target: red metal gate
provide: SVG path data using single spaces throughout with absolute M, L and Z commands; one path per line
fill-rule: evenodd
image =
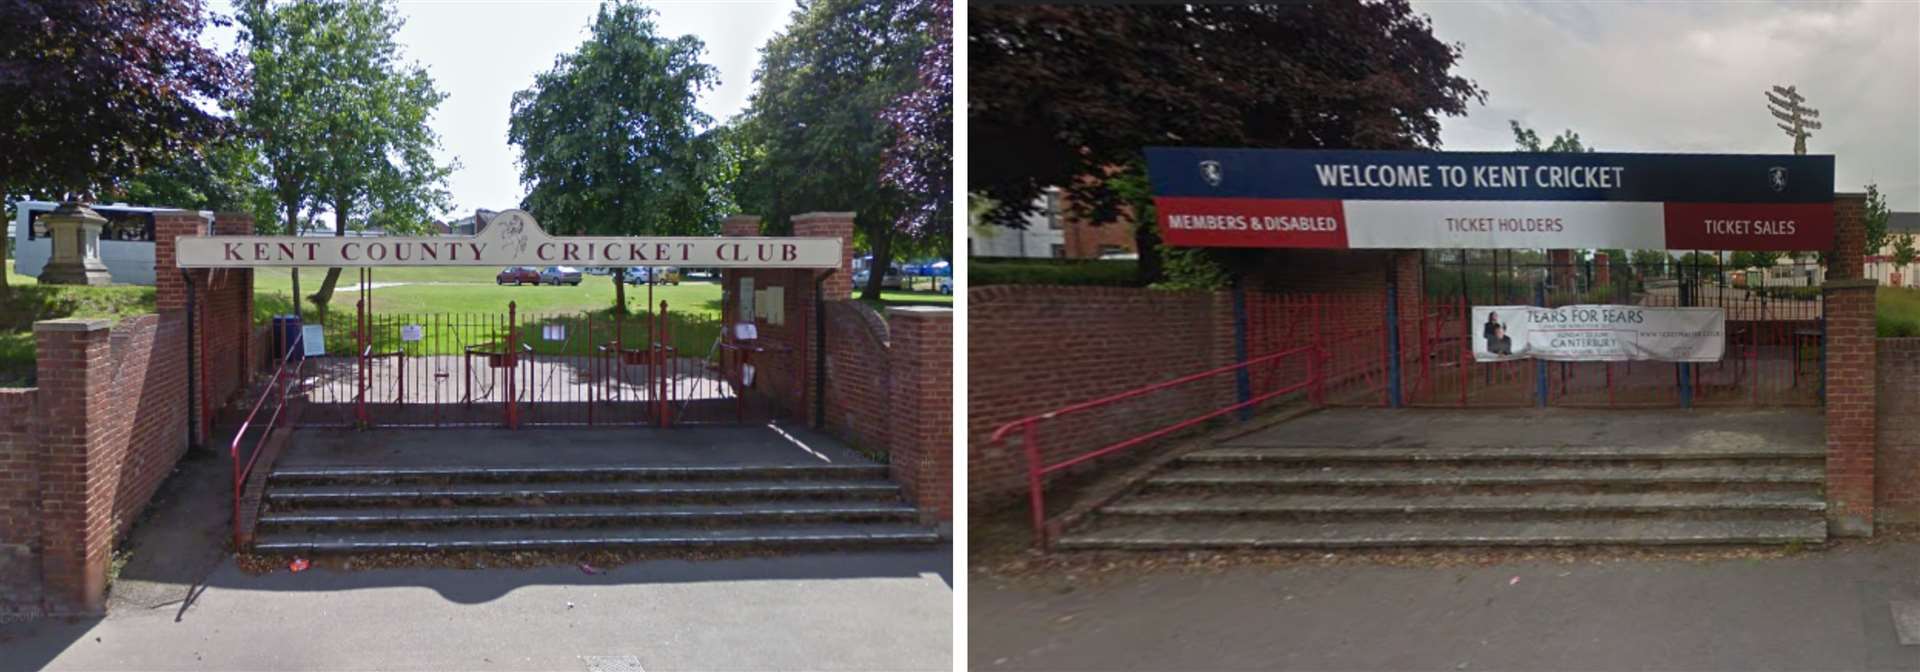
M 1471 313 L 1474 303 L 1464 296 L 1425 297 L 1404 303 L 1415 307 L 1397 314 L 1401 342 L 1392 343 L 1385 292 L 1287 295 L 1247 292 L 1243 301 L 1247 359 L 1299 347 L 1312 347 L 1328 405 L 1390 406 L 1393 380 L 1398 373 L 1404 405 L 1420 407 L 1499 408 L 1538 406 L 1625 408 L 1701 406 L 1761 406 L 1821 404 L 1823 325 L 1819 300 L 1785 292 L 1730 290 L 1683 294 L 1658 288 L 1618 298 L 1635 306 L 1719 306 L 1727 311 L 1725 357 L 1714 363 L 1477 361 L 1471 351 Z M 1285 370 L 1248 370 L 1245 396 L 1303 376 L 1306 359 L 1288 360 Z M 1553 306 L 1579 302 L 1576 298 L 1545 301 Z
M 504 314 L 370 314 L 361 302 L 352 321 L 326 325 L 326 356 L 309 357 L 303 370 L 304 402 L 299 425 L 320 427 L 567 426 L 662 426 L 693 423 L 738 423 L 769 414 L 764 397 L 752 393 L 755 363 L 797 355 L 784 344 L 739 340 L 708 313 L 674 313 L 665 300 L 652 310 L 627 315 L 522 313 L 511 302 Z

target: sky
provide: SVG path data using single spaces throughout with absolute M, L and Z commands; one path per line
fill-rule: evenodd
M 1508 120 L 1517 120 L 1546 138 L 1570 128 L 1597 151 L 1701 153 L 1791 153 L 1793 142 L 1768 112 L 1764 92 L 1774 85 L 1796 85 L 1825 126 L 1808 139 L 1808 153 L 1836 156 L 1836 192 L 1863 192 L 1868 183 L 1877 183 L 1894 211 L 1920 211 L 1920 3 L 1904 0 L 1872 2 L 1681 2 L 1673 3 L 1477 2 L 1415 2 L 1415 10 L 1430 15 L 1438 38 L 1464 46 L 1459 72 L 1489 91 L 1486 104 L 1471 104 L 1467 116 L 1443 119 L 1442 150 L 1510 150 L 1515 147 Z
M 446 97 L 429 123 L 441 138 L 440 161 L 457 160 L 459 165 L 448 181 L 453 207 L 447 219 L 465 216 L 477 208 L 500 209 L 517 207 L 526 191 L 520 183 L 516 149 L 506 142 L 511 95 L 532 85 L 535 75 L 550 70 L 559 56 L 572 52 L 585 40 L 599 0 L 400 0 L 397 4 L 406 22 L 397 38 L 404 59 L 422 65 Z M 719 123 L 744 110 L 753 89 L 752 75 L 759 59 L 759 49 L 786 25 L 796 4 L 791 0 L 651 0 L 645 4 L 656 11 L 656 29 L 665 36 L 695 35 L 707 45 L 703 61 L 719 70 L 719 86 L 703 93 L 697 106 Z M 235 37 L 232 29 L 210 31 L 208 38 L 223 50 L 231 48 Z M 209 4 L 218 13 L 231 15 L 231 2 L 218 0 Z

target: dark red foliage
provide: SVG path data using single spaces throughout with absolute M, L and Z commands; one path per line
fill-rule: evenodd
M 237 62 L 202 45 L 197 38 L 211 20 L 201 0 L 0 0 L 0 149 L 0 193 L 56 197 L 95 192 L 115 180 L 133 175 L 139 168 L 195 148 L 226 129 L 217 104 L 236 88 L 243 72 Z
M 1390 149 L 1431 148 L 1439 145 L 1439 115 L 1458 115 L 1485 94 L 1472 82 L 1453 73 L 1462 51 L 1432 35 L 1431 23 L 1402 0 L 1331 0 L 1273 5 L 974 5 L 969 9 L 969 188 L 996 201 L 992 221 L 1016 226 L 1045 186 L 1062 186 L 1096 223 L 1114 218 L 1121 200 L 1102 180 L 1085 178 L 1138 168 L 1142 148 L 1153 145 Z
M 952 3 L 948 0 L 933 0 L 925 7 L 930 11 L 929 32 L 932 42 L 922 56 L 918 67 L 919 87 L 897 100 L 880 115 L 898 131 L 898 140 L 886 152 L 881 180 L 909 195 L 910 204 L 903 216 L 900 229 L 912 237 L 923 238 L 930 232 L 946 230 L 951 209 L 952 156 L 951 152 L 953 80 L 951 36 L 952 24 Z M 900 11 L 908 13 L 921 11 L 910 2 Z

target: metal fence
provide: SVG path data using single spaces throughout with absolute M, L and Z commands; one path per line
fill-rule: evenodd
M 768 414 L 767 402 L 750 391 L 755 361 L 792 354 L 783 344 L 733 340 L 708 313 L 673 312 L 664 300 L 655 309 L 622 316 L 610 313 L 522 314 L 513 303 L 499 314 L 373 314 L 360 305 L 352 319 L 331 321 L 326 325 L 326 356 L 308 357 L 301 425 L 323 427 L 576 426 L 667 425 L 693 423 L 736 423 Z
M 1674 407 L 1694 405 L 1815 405 L 1822 402 L 1824 325 L 1818 286 L 1823 274 L 1815 258 L 1725 253 L 1617 252 L 1605 260 L 1571 251 L 1561 256 L 1544 250 L 1437 250 L 1426 255 L 1419 289 L 1400 299 L 1379 291 L 1302 294 L 1240 293 L 1237 320 L 1244 358 L 1300 347 L 1314 347 L 1329 405 L 1391 405 L 1396 384 L 1405 405 L 1440 407 Z M 1471 308 L 1490 305 L 1567 306 L 1577 303 L 1677 307 L 1717 307 L 1726 310 L 1726 356 L 1714 363 L 1476 361 L 1472 354 Z M 1243 372 L 1240 395 L 1257 394 L 1277 381 L 1295 379 L 1300 371 Z
M 1419 406 L 1492 407 L 1540 405 L 1587 407 L 1673 407 L 1691 405 L 1818 405 L 1822 400 L 1824 326 L 1818 287 L 1822 274 L 1816 259 L 1745 253 L 1626 253 L 1627 263 L 1575 257 L 1556 259 L 1544 251 L 1508 250 L 1430 251 L 1424 268 L 1420 308 L 1414 311 L 1418 338 L 1408 366 L 1407 404 Z M 1471 352 L 1470 309 L 1477 305 L 1529 305 L 1555 307 L 1582 303 L 1675 307 L 1718 307 L 1726 310 L 1726 356 L 1715 363 L 1474 361 Z

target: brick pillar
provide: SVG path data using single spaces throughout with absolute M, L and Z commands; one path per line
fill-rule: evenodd
M 1410 383 L 1417 382 L 1418 362 L 1421 351 L 1421 316 L 1424 305 L 1424 250 L 1399 250 L 1393 252 L 1389 270 L 1397 287 L 1395 311 L 1399 330 L 1399 376 L 1402 405 L 1410 401 Z
M 1611 286 L 1610 270 L 1611 260 L 1608 254 L 1596 252 L 1594 256 L 1594 285 L 1601 287 Z
M 850 300 L 852 296 L 852 240 L 855 212 L 816 212 L 797 215 L 792 218 L 794 237 L 833 237 L 839 239 L 842 251 L 839 266 L 821 280 L 819 295 L 826 301 Z M 805 325 L 806 333 L 802 337 L 805 343 L 804 374 L 800 377 L 804 388 L 798 398 L 805 407 L 796 415 L 807 419 L 811 425 L 824 421 L 815 415 L 816 363 L 821 355 L 821 345 L 816 324 L 822 311 L 816 310 L 813 283 L 815 278 L 827 272 L 819 269 L 804 269 L 787 272 L 795 289 L 790 291 L 789 309 L 799 311 L 805 316 L 798 321 Z
M 156 312 L 165 317 L 172 315 L 184 316 L 187 302 L 187 280 L 176 265 L 175 238 L 185 235 L 200 235 L 206 232 L 208 222 L 196 212 L 175 210 L 154 213 L 155 243 Z M 195 433 L 190 438 L 192 445 L 206 445 L 208 408 L 206 397 L 206 310 L 208 269 L 189 270 L 196 292 L 195 341 L 191 346 L 194 368 L 192 374 L 197 384 L 192 405 L 196 412 Z
M 156 311 L 162 313 L 185 309 L 185 285 L 175 261 L 175 238 L 184 235 L 198 235 L 204 232 L 206 222 L 197 213 L 186 211 L 167 211 L 154 213 L 155 243 Z
M 1555 279 L 1556 291 L 1569 292 L 1576 290 L 1576 276 L 1573 265 L 1574 258 L 1572 250 L 1566 249 L 1548 250 L 1548 259 L 1551 266 L 1550 271 Z
M 1863 279 L 1864 245 L 1864 195 L 1840 194 L 1835 201 L 1835 246 L 1823 290 L 1823 314 L 1825 322 L 1825 359 L 1826 488 L 1830 533 L 1837 536 L 1870 536 L 1873 531 L 1876 435 L 1876 382 L 1875 281 Z
M 852 246 L 855 212 L 816 212 L 797 215 L 792 218 L 794 235 L 798 237 L 838 237 L 841 241 L 842 253 L 839 268 L 824 281 L 823 293 L 827 300 L 840 300 L 852 298 L 852 265 L 853 251 Z
M 890 338 L 888 359 L 891 372 L 887 393 L 891 419 L 889 434 L 889 468 L 892 479 L 899 483 L 923 516 L 923 522 L 952 521 L 952 480 L 953 310 L 946 308 L 922 307 L 892 307 L 887 310 Z
M 732 237 L 755 236 L 760 235 L 760 217 L 748 215 L 732 215 L 723 220 L 721 229 L 723 236 Z
M 36 431 L 42 458 L 40 492 L 43 590 L 51 612 L 103 613 L 113 531 L 110 498 L 92 496 L 93 483 L 120 467 L 95 452 L 105 451 L 112 390 L 110 323 L 104 319 L 62 319 L 36 322 L 35 327 L 39 405 Z
M 233 292 L 233 296 L 226 298 L 232 309 L 220 316 L 224 319 L 215 328 L 229 331 L 228 336 L 237 340 L 238 353 L 228 353 L 239 358 L 238 380 L 231 383 L 234 389 L 244 389 L 246 381 L 252 373 L 258 360 L 255 351 L 253 319 L 254 307 L 254 268 L 226 270 L 231 280 L 221 283 L 221 290 Z M 251 214 L 240 212 L 219 212 L 214 215 L 213 232 L 218 235 L 249 236 L 255 233 L 255 221 Z

